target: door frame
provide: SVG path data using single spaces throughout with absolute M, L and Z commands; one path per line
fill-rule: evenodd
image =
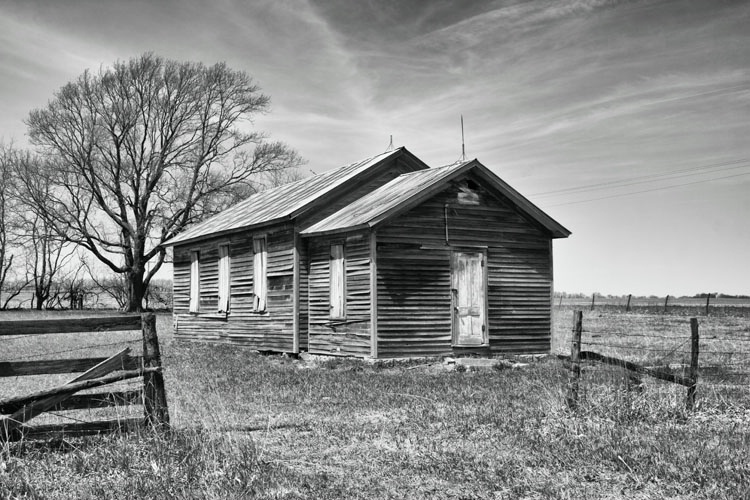
M 489 347 L 489 313 L 488 280 L 489 270 L 488 268 L 487 247 L 451 247 L 450 262 L 451 333 L 451 343 L 452 347 L 466 348 L 479 347 Z M 482 260 L 481 264 L 484 295 L 484 300 L 482 305 L 484 309 L 484 328 L 482 332 L 482 343 L 474 345 L 459 344 L 456 312 L 457 306 L 456 300 L 457 290 L 455 287 L 457 255 L 461 253 L 467 253 L 482 254 Z

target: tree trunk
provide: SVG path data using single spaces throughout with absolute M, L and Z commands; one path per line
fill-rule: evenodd
M 45 290 L 43 289 L 43 285 L 39 284 L 39 283 L 35 278 L 35 290 L 34 295 L 36 300 L 35 305 L 36 310 L 42 310 L 44 304 L 49 297 L 49 293 L 45 294 Z
M 143 312 L 143 299 L 145 294 L 146 288 L 143 283 L 144 279 L 145 270 L 142 268 L 133 270 L 127 273 L 128 299 L 127 312 Z

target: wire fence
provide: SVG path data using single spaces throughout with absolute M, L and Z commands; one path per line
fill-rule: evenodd
M 729 316 L 750 316 L 750 296 L 729 296 L 718 294 L 704 294 L 698 297 L 692 297 L 665 295 L 666 296 L 601 295 L 596 293 L 588 296 L 577 294 L 572 296 L 559 294 L 554 297 L 553 302 L 556 309 L 580 309 L 586 311 L 617 311 L 622 312 L 654 314 L 658 313 L 671 315 L 686 316 L 724 315 Z
M 696 317 L 697 341 L 694 345 L 690 318 L 679 315 L 640 311 L 636 315 L 611 307 L 591 310 L 582 309 L 579 352 L 581 358 L 580 375 L 580 390 L 583 397 L 593 400 L 609 397 L 613 388 L 630 391 L 636 388 L 640 399 L 651 396 L 664 399 L 673 410 L 685 406 L 685 389 L 665 380 L 671 376 L 673 380 L 686 381 L 695 380 L 696 408 L 730 408 L 750 409 L 750 308 L 735 308 L 733 314 L 712 314 Z M 555 334 L 564 334 L 554 347 L 558 353 L 567 355 L 573 352 L 575 343 L 573 332 L 574 308 L 560 308 L 555 311 Z M 697 356 L 697 375 L 692 373 L 694 348 Z M 601 362 L 602 357 L 607 358 L 608 366 Z

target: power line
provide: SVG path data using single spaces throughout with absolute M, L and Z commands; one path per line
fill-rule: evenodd
M 750 172 L 743 172 L 745 173 L 736 174 L 697 181 L 666 186 L 644 190 L 630 192 L 610 195 L 602 197 L 588 199 L 576 201 L 559 203 L 550 205 L 546 207 L 555 207 L 578 204 L 615 198 L 628 196 L 645 193 L 660 191 L 680 187 L 699 184 L 743 176 L 750 175 Z
M 668 171 L 667 172 L 638 176 L 617 180 L 555 190 L 532 194 L 531 196 L 539 197 L 544 196 L 553 196 L 578 192 L 582 192 L 641 184 L 660 178 L 671 178 L 673 179 L 698 175 L 702 175 L 706 173 L 744 168 L 750 166 L 750 160 L 744 159 L 738 159 L 724 162 Z

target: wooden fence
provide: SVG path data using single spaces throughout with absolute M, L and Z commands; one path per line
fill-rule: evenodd
M 65 384 L 25 395 L 0 399 L 0 440 L 11 441 L 25 438 L 44 437 L 61 433 L 78 435 L 111 431 L 126 431 L 144 424 L 155 429 L 166 429 L 170 424 L 156 327 L 155 316 L 151 313 L 140 315 L 125 315 L 106 317 L 44 320 L 0 321 L 0 346 L 3 336 L 15 336 L 69 333 L 90 333 L 105 334 L 109 332 L 142 330 L 142 356 L 132 356 L 128 347 L 106 358 L 99 357 L 0 362 L 0 377 L 11 377 L 73 373 L 83 372 Z M 129 404 L 144 404 L 144 418 L 80 421 L 64 424 L 30 426 L 27 422 L 43 413 L 108 407 Z M 81 391 L 135 378 L 143 378 L 143 387 L 137 390 L 75 394 Z
M 581 362 L 588 360 L 626 369 L 633 374 L 649 376 L 661 380 L 681 385 L 687 387 L 686 402 L 686 408 L 690 410 L 694 409 L 698 376 L 699 344 L 699 332 L 697 318 L 690 318 L 691 336 L 691 353 L 689 371 L 687 376 L 675 374 L 670 372 L 645 366 L 618 358 L 591 351 L 581 349 L 581 338 L 583 330 L 583 312 L 579 310 L 574 312 L 574 324 L 570 359 L 571 365 L 566 397 L 566 402 L 569 408 L 574 409 L 578 408 L 581 371 Z

